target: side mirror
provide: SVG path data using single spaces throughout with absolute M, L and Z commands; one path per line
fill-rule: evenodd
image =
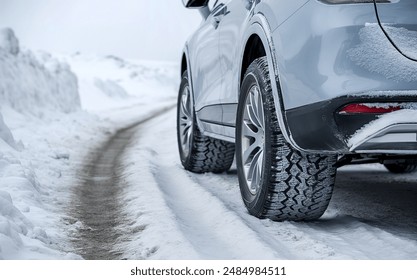
M 202 8 L 207 7 L 208 1 L 209 0 L 182 0 L 185 7 L 188 8 Z
M 208 4 L 209 0 L 182 0 L 185 7 L 188 8 L 195 8 L 199 9 L 199 11 L 203 19 L 207 19 L 210 13 L 208 6 Z

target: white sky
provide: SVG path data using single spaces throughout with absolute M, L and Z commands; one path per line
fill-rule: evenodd
M 0 0 L 0 27 L 10 27 L 14 29 L 21 45 L 32 49 L 53 52 L 72 53 L 78 51 L 86 53 L 111 54 L 126 58 L 157 60 L 179 60 L 185 40 L 200 23 L 201 17 L 197 11 L 184 8 L 181 0 Z

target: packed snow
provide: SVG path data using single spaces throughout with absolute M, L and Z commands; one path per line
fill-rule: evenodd
M 355 146 L 369 138 L 370 136 L 374 135 L 380 131 L 385 128 L 393 125 L 400 124 L 417 123 L 417 110 L 413 109 L 404 109 L 389 113 L 387 113 L 382 115 L 376 120 L 369 123 L 360 129 L 349 139 L 348 144 L 350 147 Z
M 117 223 L 111 248 L 118 258 L 137 259 L 417 259 L 416 180 L 415 175 L 392 175 L 379 165 L 342 168 L 339 172 L 334 194 L 329 209 L 319 221 L 311 223 L 276 222 L 254 218 L 248 214 L 241 200 L 235 166 L 228 173 L 195 175 L 185 171 L 179 160 L 176 141 L 175 106 L 179 79 L 178 66 L 173 63 L 125 60 L 114 56 L 100 56 L 80 54 L 54 55 L 23 50 L 10 29 L 2 29 L 0 35 L 0 259 L 78 259 L 84 257 L 82 248 L 77 248 L 80 232 L 87 235 L 94 231 L 76 213 L 83 203 L 78 192 L 86 178 L 80 178 L 88 164 L 100 160 L 103 166 L 115 167 L 114 174 L 94 174 L 99 177 L 88 178 L 98 183 L 117 173 L 118 179 L 113 181 L 121 191 L 115 197 L 122 217 Z M 378 121 L 398 121 L 399 116 L 393 113 Z M 415 118 L 413 110 L 403 110 L 408 118 Z M 108 152 L 107 148 L 118 149 L 103 158 L 98 158 Z M 106 158 L 116 153 L 117 159 Z M 116 148 L 107 143 L 117 143 Z
M 404 54 L 413 59 L 417 59 L 417 51 L 415 46 L 417 45 L 417 32 L 401 27 L 397 27 L 386 24 L 382 26 L 387 33 L 390 38 L 399 48 Z
M 377 73 L 382 75 L 388 79 L 398 81 L 412 82 L 417 81 L 417 63 L 400 54 L 396 48 L 389 41 L 378 24 L 373 24 L 369 23 L 359 31 L 360 44 L 349 50 L 348 54 L 351 60 L 355 62 L 358 66 L 362 67 L 371 72 Z M 406 49 L 413 49 L 415 54 L 415 35 L 417 32 L 411 32 L 410 34 L 406 34 L 400 29 L 393 27 L 386 27 L 394 34 L 402 34 L 402 38 L 395 38 L 401 41 L 408 40 L 410 46 Z
M 393 102 L 381 103 L 375 102 L 377 103 L 360 103 L 370 108 L 381 108 L 386 109 L 398 107 L 402 109 L 408 109 L 417 110 L 417 103 L 413 102 Z

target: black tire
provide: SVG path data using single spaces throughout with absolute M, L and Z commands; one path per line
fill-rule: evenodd
M 399 174 L 412 173 L 416 171 L 417 169 L 417 161 L 413 160 L 415 161 L 407 161 L 403 163 L 396 163 L 384 164 L 384 165 L 388 171 L 389 171 L 392 173 Z
M 185 71 L 182 77 L 178 98 L 177 109 L 177 136 L 179 151 L 181 162 L 185 169 L 195 173 L 204 173 L 208 172 L 219 173 L 229 170 L 234 160 L 234 153 L 235 147 L 233 143 L 228 142 L 216 139 L 203 135 L 197 125 L 193 102 L 192 101 L 189 81 L 187 71 Z M 189 100 L 188 101 L 190 118 L 186 120 L 181 111 L 183 97 L 186 93 L 188 87 Z M 186 121 L 189 121 L 190 129 L 189 141 L 185 146 L 184 141 L 186 136 L 181 134 L 187 133 L 188 131 L 184 131 Z
M 241 94 L 238 109 L 236 137 L 236 154 L 239 183 L 243 200 L 250 214 L 260 218 L 267 218 L 277 221 L 305 221 L 318 219 L 326 210 L 331 198 L 335 181 L 337 157 L 332 155 L 309 154 L 297 151 L 287 142 L 280 130 L 273 98 L 267 60 L 265 56 L 254 61 L 248 68 L 241 86 Z M 259 87 L 261 95 L 264 113 L 264 150 L 258 186 L 256 193 L 251 185 L 254 180 L 248 181 L 244 167 L 248 169 L 247 164 L 243 162 L 243 157 L 247 157 L 242 152 L 244 141 L 252 142 L 251 137 L 243 138 L 244 123 L 251 122 L 248 118 L 244 119 L 245 114 L 244 110 L 249 110 L 247 106 L 248 97 L 254 87 Z

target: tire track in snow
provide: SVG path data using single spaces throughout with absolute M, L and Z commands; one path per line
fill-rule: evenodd
M 242 226 L 245 232 L 251 232 L 256 238 L 258 244 L 268 247 L 268 251 L 285 258 L 294 259 L 379 259 L 390 258 L 399 259 L 408 258 L 417 245 L 413 239 L 404 238 L 392 231 L 395 227 L 379 226 L 374 222 L 369 223 L 368 218 L 375 216 L 372 220 L 378 222 L 378 213 L 388 215 L 396 214 L 388 220 L 398 219 L 402 214 L 410 217 L 416 207 L 411 205 L 411 198 L 406 200 L 398 194 L 398 201 L 389 203 L 389 195 L 381 194 L 381 199 L 386 205 L 373 205 L 371 194 L 375 198 L 377 189 L 381 182 L 373 182 L 371 178 L 364 173 L 362 182 L 358 185 L 342 171 L 339 175 L 334 197 L 337 205 L 342 206 L 336 209 L 333 203 L 321 220 L 309 223 L 277 223 L 267 220 L 260 220 L 248 215 L 241 201 L 236 174 L 211 174 L 199 175 L 188 173 L 180 166 L 177 151 L 174 124 L 159 122 L 149 128 L 154 135 L 160 135 L 164 138 L 154 143 L 141 142 L 154 151 L 156 157 L 151 161 L 155 166 L 154 176 L 167 201 L 180 223 L 183 223 L 183 233 L 199 247 L 198 238 L 205 239 L 212 239 L 213 247 L 222 242 L 222 238 L 216 239 L 215 232 L 215 226 L 205 221 L 215 216 L 219 224 L 227 217 L 233 217 L 234 222 L 240 225 L 235 228 L 237 233 Z M 403 233 L 410 233 L 413 237 L 414 226 L 404 221 L 405 229 L 398 229 Z M 409 209 L 404 212 L 395 210 L 401 202 L 406 202 Z M 209 231 L 204 235 L 194 228 L 203 229 L 209 226 Z M 210 258 L 210 253 L 203 248 L 204 258 Z M 362 202 L 356 197 L 370 193 Z M 234 248 L 225 244 L 223 256 L 228 254 L 227 248 Z M 237 250 L 229 259 L 238 255 L 239 245 L 235 245 Z M 414 185 L 415 179 L 411 179 L 413 183 L 408 183 L 409 189 Z M 230 227 L 235 227 L 229 220 L 226 224 Z M 392 178 L 392 174 L 385 173 L 386 178 Z M 345 191 L 341 191 L 338 186 L 349 189 Z M 361 174 L 362 167 L 354 172 Z M 246 243 L 250 244 L 252 239 L 248 238 Z M 393 188 L 391 192 L 395 192 L 395 186 L 388 186 Z M 240 246 L 245 246 L 245 241 L 241 242 Z M 368 185 L 373 186 L 367 192 Z M 190 217 L 186 213 L 190 213 L 195 217 Z M 226 230 L 223 235 L 229 235 Z M 222 256 L 218 254 L 211 258 Z
M 176 140 L 174 120 L 171 125 L 169 115 L 163 115 L 165 119 L 159 118 L 154 120 L 146 125 L 146 129 L 151 137 L 143 137 L 136 146 L 140 145 L 141 149 L 151 151 L 153 156 L 148 158 L 148 165 L 153 165 L 153 177 L 164 196 L 166 203 L 176 217 L 176 221 L 183 234 L 200 254 L 203 259 L 228 259 L 232 258 L 245 259 L 261 259 L 268 258 L 266 252 L 274 259 L 278 258 L 293 259 L 342 259 L 348 257 L 340 253 L 336 254 L 332 247 L 311 237 L 306 233 L 299 231 L 296 224 L 290 223 L 278 223 L 268 220 L 260 220 L 248 214 L 241 200 L 236 174 L 193 174 L 185 171 L 179 162 Z M 229 240 L 236 242 L 232 245 Z M 172 115 L 170 119 L 175 119 Z
M 386 228 L 378 226 L 379 222 L 368 220 L 354 216 L 355 212 L 370 215 L 369 209 L 373 208 L 370 196 L 364 201 L 363 210 L 358 210 L 359 199 L 355 200 L 356 204 L 348 203 L 346 197 L 359 196 L 370 191 L 363 190 L 363 186 L 352 187 L 344 171 L 340 175 L 340 180 L 345 184 L 344 188 L 354 188 L 355 192 L 350 193 L 345 190 L 335 189 L 335 198 L 338 202 L 333 202 L 321 220 L 305 223 L 297 223 L 289 222 L 277 223 L 267 220 L 259 221 L 248 215 L 244 207 L 240 202 L 240 196 L 238 184 L 234 174 L 223 174 L 214 176 L 210 174 L 202 175 L 192 175 L 198 183 L 206 187 L 210 192 L 221 200 L 234 211 L 265 239 L 273 249 L 279 250 L 283 245 L 297 251 L 296 259 L 313 259 L 403 259 L 417 252 L 417 247 L 412 239 L 404 238 L 399 233 L 393 234 L 393 226 Z M 407 216 L 414 211 L 396 213 L 391 205 L 379 205 L 371 211 L 381 214 L 385 212 L 398 215 L 397 222 L 401 214 Z M 216 185 L 236 185 L 227 189 L 214 187 Z M 368 176 L 367 185 L 374 185 Z M 341 206 L 339 210 L 334 210 L 335 204 Z M 346 205 L 355 210 L 346 211 Z M 413 232 L 413 227 L 407 226 L 408 231 Z M 389 177 L 389 173 L 385 172 L 385 176 Z M 357 176 L 362 177 L 359 172 Z M 390 189 L 394 188 L 391 184 Z M 393 216 L 390 220 L 395 219 Z
M 72 239 L 76 252 L 86 259 L 120 259 L 123 254 L 117 246 L 120 241 L 124 236 L 130 234 L 123 228 L 130 222 L 128 216 L 124 214 L 121 199 L 121 192 L 126 184 L 124 177 L 122 164 L 123 160 L 122 156 L 126 151 L 133 137 L 140 126 L 152 119 L 166 112 L 168 108 L 164 108 L 150 114 L 150 115 L 119 130 L 106 141 L 88 155 L 86 164 L 79 175 L 80 184 L 74 187 L 72 203 L 69 216 L 73 217 L 76 227 L 76 232 L 73 234 Z
M 213 174 L 197 175 L 186 172 L 180 165 L 177 153 L 174 112 L 170 111 L 162 116 L 145 123 L 136 130 L 134 137 L 136 144 L 125 139 L 133 135 L 120 136 L 121 142 L 129 142 L 129 164 L 125 159 L 119 158 L 115 161 L 123 161 L 128 170 L 116 170 L 116 178 L 128 181 L 130 188 L 124 190 L 124 194 L 118 192 L 116 196 L 130 196 L 128 211 L 116 215 L 118 220 L 109 236 L 119 236 L 114 243 L 107 246 L 103 253 L 110 253 L 113 259 L 122 256 L 120 241 L 124 242 L 123 247 L 130 251 L 127 256 L 137 256 L 145 258 L 167 258 L 184 255 L 184 258 L 223 259 L 358 259 L 405 258 L 412 255 L 412 251 L 417 249 L 415 241 L 399 237 L 404 233 L 409 237 L 415 237 L 415 219 L 407 221 L 415 208 L 411 198 L 406 200 L 401 195 L 384 208 L 379 204 L 385 201 L 389 183 L 385 184 L 377 206 L 372 202 L 380 182 L 372 183 L 372 179 L 365 178 L 358 184 L 342 172 L 335 191 L 335 204 L 331 204 L 329 210 L 320 221 L 312 223 L 277 223 L 267 220 L 260 220 L 248 215 L 241 201 L 236 174 Z M 135 226 L 146 224 L 144 231 L 135 235 L 136 240 L 122 239 L 129 234 L 121 230 L 129 220 L 129 216 L 137 218 Z M 381 224 L 381 213 L 385 216 L 396 214 L 387 221 L 391 222 L 404 214 L 408 217 L 397 224 L 404 226 L 399 235 L 395 234 L 395 226 L 391 227 L 386 221 Z M 149 256 L 145 253 L 147 248 L 159 250 Z M 373 184 L 372 188 L 367 191 L 360 190 L 368 184 Z M 412 183 L 406 184 L 401 188 L 411 188 L 416 179 L 412 179 Z M 131 191 L 140 188 L 132 197 Z M 400 206 L 405 200 L 408 206 Z M 338 191 L 338 185 L 344 189 Z M 114 165 L 122 166 L 120 162 Z M 98 247 L 105 245 L 97 243 Z
M 271 259 L 284 258 L 285 256 L 276 252 L 260 239 L 258 234 L 250 228 L 236 216 L 234 212 L 229 211 L 219 200 L 193 181 L 185 172 L 171 171 L 172 167 L 159 165 L 154 174 L 156 180 L 160 188 L 165 195 L 165 200 L 177 218 L 179 225 L 183 232 L 195 249 L 204 259 Z
M 192 174 L 193 180 L 205 188 L 209 192 L 220 200 L 228 210 L 233 212 L 250 228 L 257 233 L 260 238 L 274 250 L 285 254 L 285 259 L 343 259 L 348 257 L 337 252 L 330 246 L 313 238 L 307 234 L 303 233 L 297 229 L 299 224 L 292 222 L 275 222 L 268 219 L 261 220 L 250 215 L 247 211 L 242 201 L 235 170 L 232 170 L 224 174 Z M 229 187 L 223 188 L 225 186 Z

